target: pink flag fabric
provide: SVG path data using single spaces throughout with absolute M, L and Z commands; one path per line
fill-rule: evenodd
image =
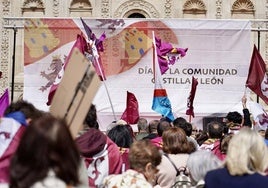
M 155 42 L 157 54 L 158 61 L 161 73 L 161 75 L 162 75 L 168 70 L 170 66 L 174 65 L 179 59 L 185 56 L 188 49 L 189 48 L 182 49 L 184 48 L 177 48 L 172 46 L 172 44 L 164 42 L 162 42 L 160 38 L 155 37 Z
M 266 72 L 266 67 L 265 63 L 260 54 L 258 50 L 254 44 L 254 46 L 253 53 L 251 59 L 248 75 L 248 77 L 246 83 L 246 87 L 250 88 L 253 92 L 259 96 L 267 105 L 268 103 L 268 78 Z
M 77 37 L 76 41 L 71 50 L 65 61 L 62 69 L 59 73 L 56 79 L 51 87 L 49 92 L 47 104 L 48 106 L 51 105 L 54 95 L 55 94 L 59 84 L 60 84 L 62 78 L 64 74 L 64 70 L 65 70 L 69 62 L 71 56 L 74 51 L 75 47 L 76 48 L 83 54 L 85 54 L 86 51 L 87 53 L 87 44 L 86 40 L 82 35 L 78 34 Z
M 102 34 L 99 39 L 95 37 L 97 36 L 92 32 L 92 30 L 85 22 L 82 18 L 80 18 L 84 28 L 87 34 L 88 40 L 90 44 L 89 46 L 90 48 L 90 52 L 88 57 L 92 57 L 89 59 L 91 60 L 96 71 L 101 81 L 102 80 L 106 80 L 106 75 L 105 77 L 104 69 L 102 64 L 101 59 L 99 56 L 99 52 L 103 52 L 104 50 L 103 45 L 103 41 L 104 41 L 106 37 L 105 33 Z
M 192 115 L 190 116 L 194 117 L 194 109 L 193 104 L 195 96 L 196 90 L 198 83 L 197 79 L 192 76 L 192 83 L 191 90 L 189 96 L 187 100 L 187 106 L 186 115 Z
M 138 122 L 139 118 L 139 107 L 138 102 L 134 94 L 130 92 L 127 91 L 127 99 L 126 108 L 121 117 L 121 119 L 125 121 L 129 124 L 136 124 Z
M 8 89 L 6 89 L 2 96 L 0 98 L 0 117 L 2 117 L 6 108 L 9 106 L 9 94 Z

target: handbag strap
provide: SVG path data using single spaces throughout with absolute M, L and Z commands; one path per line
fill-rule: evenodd
M 171 163 L 175 169 L 176 171 L 176 175 L 177 177 L 180 173 L 180 172 L 174 163 L 169 157 L 168 154 L 164 153 L 164 156 L 168 157 L 167 158 Z

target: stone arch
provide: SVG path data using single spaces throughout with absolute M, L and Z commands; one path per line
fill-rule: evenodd
M 133 10 L 129 10 L 129 11 L 125 13 L 124 17 L 128 18 L 132 16 L 131 15 L 137 14 L 135 15 L 141 15 L 141 18 L 143 15 L 144 18 L 148 18 L 149 16 L 145 11 L 137 9 L 131 9 Z
M 131 18 L 146 18 L 143 14 L 135 12 L 133 13 L 132 13 L 128 16 L 126 17 Z
M 92 7 L 91 3 L 87 0 L 75 0 L 71 1 L 70 7 L 73 8 L 85 8 Z
M 183 6 L 183 13 L 186 14 L 206 14 L 206 7 L 205 3 L 201 0 L 187 0 Z
M 254 14 L 255 10 L 255 8 L 253 4 L 250 0 L 237 0 L 233 3 L 232 7 L 232 11 L 231 9 L 232 14 Z
M 69 7 L 70 15 L 71 16 L 75 16 L 73 17 L 80 16 L 92 16 L 92 6 L 90 2 L 88 1 L 90 0 L 72 0 L 70 4 L 70 9 Z
M 26 0 L 23 2 L 22 9 L 22 13 L 27 12 L 43 12 L 44 14 L 45 9 L 44 4 L 42 0 Z
M 151 4 L 143 0 L 128 0 L 119 6 L 116 10 L 114 14 L 114 18 L 122 18 L 127 17 L 132 14 L 135 13 L 139 13 L 143 15 L 147 18 L 157 18 L 159 17 L 159 13 L 155 7 Z M 141 8 L 142 6 L 142 10 Z

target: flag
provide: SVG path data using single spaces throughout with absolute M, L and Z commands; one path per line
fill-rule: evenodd
M 77 37 L 76 41 L 73 46 L 65 61 L 63 66 L 61 70 L 58 74 L 58 75 L 50 89 L 48 96 L 47 106 L 51 105 L 52 101 L 52 100 L 57 89 L 59 84 L 60 84 L 62 78 L 64 74 L 64 70 L 65 70 L 69 62 L 71 56 L 74 51 L 75 47 L 76 48 L 83 54 L 85 54 L 87 51 L 87 43 L 84 37 L 83 36 L 78 34 Z
M 126 108 L 124 112 L 121 117 L 121 119 L 125 121 L 130 124 L 136 124 L 138 122 L 139 118 L 139 109 L 138 102 L 134 94 L 130 92 L 127 91 L 127 99 Z
M 189 48 L 182 49 L 184 48 L 179 48 L 173 47 L 170 43 L 162 42 L 160 38 L 155 37 L 155 42 L 157 55 L 159 66 L 160 66 L 161 74 L 162 76 L 169 68 L 169 67 L 176 63 L 179 59 L 185 56 L 188 49 Z
M 158 113 L 159 113 L 164 117 L 168 118 L 171 122 L 172 121 L 174 120 L 174 116 L 173 116 L 171 104 L 169 99 L 168 98 L 166 90 L 162 87 L 161 74 L 159 63 L 156 61 L 159 59 L 156 59 L 157 50 L 155 45 L 155 41 L 154 40 L 153 50 L 154 48 L 153 55 L 153 61 L 154 79 L 155 85 L 153 99 L 152 106 L 152 110 L 153 110 Z
M 104 41 L 106 37 L 105 33 L 102 34 L 99 39 L 97 39 L 95 34 L 92 31 L 92 30 L 85 22 L 82 18 L 80 18 L 86 33 L 88 38 L 89 43 L 90 51 L 87 57 L 91 60 L 96 71 L 101 80 L 106 80 L 106 76 L 105 75 L 103 66 L 100 58 L 99 57 L 99 52 L 103 52 L 104 50 L 103 45 L 103 41 Z
M 198 83 L 197 79 L 192 76 L 192 83 L 191 90 L 189 96 L 187 100 L 187 106 L 186 115 L 190 115 L 194 117 L 194 110 L 193 103 L 195 96 L 196 90 L 196 86 L 197 88 Z
M 2 117 L 6 108 L 9 106 L 9 94 L 8 89 L 6 89 L 2 96 L 0 98 L 0 117 Z
M 250 88 L 253 92 L 259 96 L 267 105 L 268 103 L 268 78 L 266 72 L 266 65 L 260 54 L 257 49 L 255 45 L 254 46 L 249 69 L 248 76 L 246 83 L 246 87 Z
M 266 130 L 266 129 L 268 126 L 268 116 L 267 112 L 266 112 L 261 104 L 255 102 L 251 102 L 250 104 L 249 102 L 250 111 L 252 115 L 254 122 L 254 129 L 258 131 L 259 130 Z

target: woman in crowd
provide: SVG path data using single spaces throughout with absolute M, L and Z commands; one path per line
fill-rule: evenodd
M 216 169 L 220 167 L 222 163 L 221 162 L 212 152 L 205 150 L 199 150 L 189 155 L 187 163 L 187 168 L 188 166 L 190 176 L 195 185 L 196 188 L 200 188 L 204 187 L 205 182 L 204 181 L 205 176 L 208 171 Z
M 176 127 L 172 127 L 163 132 L 162 138 L 163 142 L 163 152 L 166 153 L 162 156 L 162 160 L 161 163 L 158 168 L 159 172 L 157 173 L 156 184 L 160 185 L 160 187 L 165 188 L 170 188 L 175 182 L 177 172 L 172 163 L 176 166 L 177 169 L 180 169 L 182 167 L 186 167 L 187 162 L 190 152 L 194 150 L 193 149 L 194 146 L 190 144 L 187 140 L 185 132 L 180 128 Z
M 241 129 L 236 135 L 234 135 L 230 141 L 227 151 L 227 154 L 225 162 L 225 167 L 220 169 L 215 170 L 208 172 L 205 178 L 205 183 L 207 188 L 224 188 L 228 187 L 243 188 L 266 188 L 268 184 L 268 178 L 265 173 L 268 167 L 268 151 L 267 147 L 264 142 L 262 137 L 256 132 L 246 127 Z
M 129 156 L 128 158 L 129 153 L 129 149 L 133 142 L 133 136 L 131 131 L 130 130 L 130 125 L 126 124 L 124 125 L 120 124 L 116 124 L 112 129 L 108 131 L 107 136 L 118 146 L 120 153 L 122 157 L 123 163 L 122 171 L 124 172 L 125 170 L 129 169 L 130 165 L 129 164 Z
M 156 146 L 152 144 L 149 140 L 145 139 L 146 140 L 140 140 L 133 143 L 130 149 L 129 154 L 130 169 L 123 173 L 119 175 L 111 175 L 105 178 L 104 181 L 103 187 L 109 188 L 120 187 L 127 187 L 136 188 L 140 187 L 145 188 L 151 188 L 153 183 L 155 180 L 155 174 L 158 172 L 157 167 L 161 161 L 161 155 L 159 151 Z
M 40 118 L 32 121 L 26 130 L 22 138 L 17 150 L 12 159 L 10 169 L 10 188 L 26 188 L 33 187 L 31 188 L 53 187 L 64 188 L 68 186 L 71 187 L 77 187 L 79 186 L 84 187 L 87 185 L 80 185 L 80 181 L 79 170 L 81 166 L 81 161 L 79 152 L 71 135 L 65 121 L 56 118 L 49 114 L 45 114 Z M 85 177 L 85 182 L 87 183 L 86 175 Z

